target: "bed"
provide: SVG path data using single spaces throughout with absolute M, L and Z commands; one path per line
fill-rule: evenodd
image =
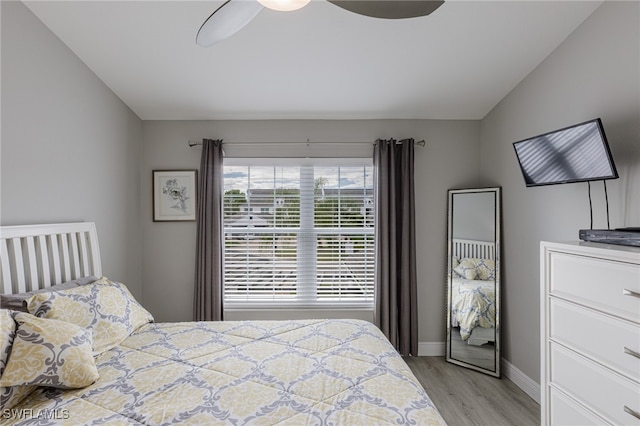
M 495 341 L 496 311 L 496 284 L 495 243 L 463 239 L 453 239 L 452 243 L 451 278 L 451 326 L 459 329 L 461 339 L 469 344 L 478 346 Z
M 400 424 L 441 425 L 445 423 L 418 380 L 381 332 L 369 322 L 352 320 L 245 321 L 157 323 L 125 286 L 102 275 L 96 228 L 90 223 L 0 228 L 0 254 L 2 306 L 2 345 L 0 349 L 0 377 L 3 424 L 279 424 Z M 18 298 L 27 312 L 5 309 L 6 299 Z

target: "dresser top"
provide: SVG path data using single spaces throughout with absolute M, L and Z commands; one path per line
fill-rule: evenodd
M 554 242 L 541 241 L 541 247 L 551 250 L 566 251 L 581 255 L 609 258 L 614 260 L 625 261 L 635 263 L 640 263 L 640 247 L 617 245 L 592 242 L 580 241 Z

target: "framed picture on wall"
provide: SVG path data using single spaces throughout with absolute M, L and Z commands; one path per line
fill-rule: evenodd
M 197 170 L 153 170 L 153 221 L 195 221 L 196 217 L 196 194 Z

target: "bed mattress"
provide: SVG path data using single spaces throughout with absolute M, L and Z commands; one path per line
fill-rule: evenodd
M 423 388 L 402 359 L 378 329 L 370 323 L 356 320 L 302 320 L 290 321 L 155 323 L 144 325 L 122 342 L 99 356 L 96 361 L 100 378 L 90 386 L 75 390 L 39 388 L 12 410 L 13 415 L 2 418 L 8 424 L 138 424 L 153 425 L 176 424 L 231 424 L 300 425 L 304 424 L 365 425 L 401 424 L 438 425 L 445 423 Z

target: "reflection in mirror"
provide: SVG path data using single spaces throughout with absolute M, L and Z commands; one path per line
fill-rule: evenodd
M 500 188 L 481 188 L 477 189 L 449 190 L 448 215 L 448 269 L 447 278 L 448 288 L 446 360 L 500 378 L 500 335 L 499 331 L 500 305 Z

